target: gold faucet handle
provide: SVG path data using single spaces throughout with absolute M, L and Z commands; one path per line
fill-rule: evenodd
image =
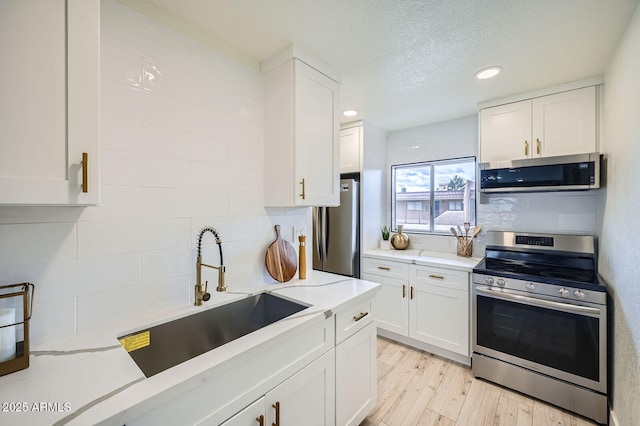
M 207 301 L 210 299 L 210 295 L 207 290 L 208 288 L 208 281 L 209 280 L 205 281 L 205 286 L 204 291 L 202 295 L 202 300 L 206 302 Z

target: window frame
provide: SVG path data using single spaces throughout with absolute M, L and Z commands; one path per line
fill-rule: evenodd
M 441 165 L 460 163 L 473 163 L 473 177 L 474 187 L 470 189 L 474 191 L 472 214 L 470 218 L 471 227 L 477 223 L 477 179 L 478 173 L 476 156 L 465 157 L 417 162 L 391 165 L 390 170 L 390 175 L 391 189 L 390 193 L 391 203 L 391 230 L 396 233 L 398 229 L 396 210 L 396 169 L 400 168 L 425 167 L 430 167 L 429 177 L 430 183 L 429 194 L 429 200 L 420 200 L 423 204 L 423 208 L 428 205 L 429 213 L 429 230 L 407 230 L 403 231 L 417 234 L 445 235 L 451 232 L 448 230 L 435 230 L 435 206 L 436 204 L 435 193 L 439 191 L 435 191 L 435 167 Z

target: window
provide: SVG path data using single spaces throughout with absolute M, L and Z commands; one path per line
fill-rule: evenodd
M 397 225 L 404 225 L 405 232 L 439 233 L 449 233 L 451 226 L 463 225 L 467 221 L 474 227 L 476 221 L 475 200 L 475 192 L 476 170 L 474 157 L 399 165 L 392 166 L 392 229 L 397 230 Z

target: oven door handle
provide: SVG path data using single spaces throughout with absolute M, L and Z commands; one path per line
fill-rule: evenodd
M 600 309 L 585 306 L 575 305 L 530 297 L 506 292 L 502 290 L 498 292 L 486 286 L 480 286 L 475 289 L 477 293 L 488 295 L 492 297 L 497 298 L 525 303 L 534 306 L 550 308 L 579 314 L 600 315 L 601 311 Z

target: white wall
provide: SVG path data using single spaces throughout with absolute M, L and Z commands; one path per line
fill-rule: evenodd
M 222 237 L 229 291 L 249 287 L 254 283 L 273 282 L 264 269 L 264 252 L 274 237 L 273 224 L 280 224 L 290 242 L 292 226 L 305 226 L 310 229 L 310 209 L 264 209 L 263 204 L 263 80 L 260 73 L 111 0 L 101 1 L 101 181 L 102 199 L 100 207 L 0 207 L 0 285 L 28 281 L 35 284 L 35 306 L 31 324 L 33 344 L 84 332 L 128 318 L 192 303 L 194 281 L 196 236 L 203 225 L 215 226 Z M 218 263 L 211 234 L 206 234 L 203 254 L 206 262 Z M 215 283 L 215 273 L 206 279 Z
M 640 158 L 640 49 L 640 6 L 636 11 L 605 73 L 605 136 L 602 150 L 605 156 L 607 188 L 601 193 L 602 221 L 600 230 L 600 255 L 599 270 L 609 287 L 612 302 L 609 307 L 612 320 L 613 368 L 610 390 L 613 400 L 612 409 L 618 425 L 637 424 L 640 418 L 640 285 L 639 240 L 636 235 L 635 227 L 640 209 L 640 170 L 638 166 Z

